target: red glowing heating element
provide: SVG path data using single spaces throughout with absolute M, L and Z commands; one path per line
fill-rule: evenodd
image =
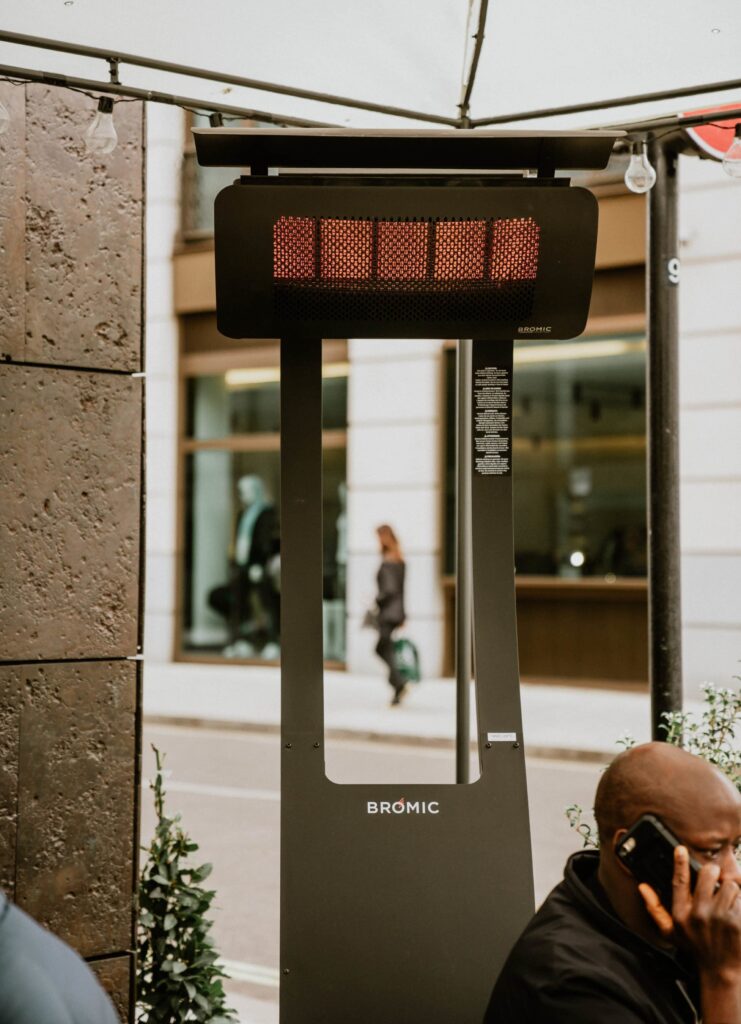
M 273 225 L 273 278 L 285 282 L 337 285 L 365 282 L 406 283 L 493 283 L 534 281 L 537 276 L 540 236 L 540 228 L 533 218 L 434 220 L 400 220 L 317 218 L 283 216 Z

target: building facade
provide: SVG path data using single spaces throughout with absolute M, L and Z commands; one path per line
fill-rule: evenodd
M 214 310 L 212 204 L 214 194 L 234 177 L 231 171 L 198 169 L 178 112 L 164 111 L 153 121 L 149 160 L 148 475 L 147 658 L 266 663 L 280 656 L 278 346 L 275 338 L 238 343 L 217 334 Z M 619 168 L 589 183 L 600 201 L 600 230 L 594 293 L 585 337 L 575 342 L 516 344 L 513 424 L 518 618 L 521 668 L 524 679 L 644 686 L 647 676 L 646 578 L 644 200 L 626 193 Z M 418 644 L 427 677 L 452 672 L 454 604 L 453 527 L 455 341 L 331 339 L 324 342 L 325 653 L 328 664 L 363 673 L 383 670 L 361 620 L 374 599 L 378 524 L 390 523 L 399 534 L 408 568 L 406 633 Z M 692 693 L 705 678 L 727 684 L 741 655 L 741 476 L 734 439 L 741 421 L 738 349 L 741 309 L 732 281 L 741 260 L 730 226 L 740 210 L 741 193 L 715 163 L 681 158 L 682 491 L 685 675 Z

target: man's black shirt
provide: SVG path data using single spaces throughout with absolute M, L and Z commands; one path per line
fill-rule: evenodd
M 670 952 L 653 945 L 627 928 L 615 915 L 597 879 L 599 856 L 594 850 L 574 854 L 567 862 L 564 879 L 549 895 L 512 950 L 497 981 L 485 1017 L 485 1024 L 666 1024 L 695 1024 L 699 1018 L 696 978 Z

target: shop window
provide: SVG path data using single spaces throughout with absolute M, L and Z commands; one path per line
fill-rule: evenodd
M 280 474 L 279 367 L 236 366 L 222 373 L 191 376 L 185 379 L 185 436 L 183 440 L 184 552 L 181 589 L 182 597 L 181 651 L 185 655 L 275 662 L 280 656 Z M 328 363 L 323 368 L 324 651 L 327 661 L 343 663 L 345 656 L 346 470 L 347 363 Z
M 546 343 L 514 343 L 513 468 L 515 561 L 518 577 L 528 575 L 567 578 L 599 577 L 610 581 L 622 577 L 646 577 L 645 393 L 645 343 L 639 335 Z M 455 398 L 455 349 L 446 349 L 446 450 L 444 574 L 454 574 Z
M 280 376 L 278 367 L 231 369 L 221 375 L 206 375 L 189 378 L 186 383 L 186 437 L 202 441 L 235 435 L 280 434 Z M 347 402 L 347 364 L 339 363 L 324 365 L 322 396 L 322 422 L 324 430 L 345 430 Z
M 221 190 L 234 182 L 239 176 L 239 169 L 226 167 L 206 167 L 199 165 L 196 156 L 191 127 L 209 127 L 209 118 L 201 114 L 189 114 L 187 119 L 182 172 L 182 233 L 186 241 L 212 237 L 214 228 L 214 200 Z M 252 124 L 255 122 L 237 122 L 233 126 Z

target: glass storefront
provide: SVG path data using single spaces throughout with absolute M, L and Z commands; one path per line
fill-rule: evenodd
M 184 521 L 184 566 L 181 647 L 183 653 L 272 661 L 280 656 L 280 470 L 279 371 L 276 365 L 261 367 L 235 365 L 223 373 L 185 377 L 185 436 L 183 441 Z M 347 363 L 325 363 L 323 370 L 324 560 L 324 648 L 327 661 L 341 662 L 345 659 L 346 484 Z
M 239 176 L 239 169 L 228 167 L 207 167 L 199 165 L 196 158 L 194 141 L 190 131 L 186 131 L 183 170 L 182 217 L 182 229 L 184 237 L 192 240 L 200 238 L 212 238 L 214 228 L 214 200 L 221 190 L 234 182 Z M 209 120 L 207 116 L 195 113 L 190 115 L 189 127 L 200 128 L 209 128 Z M 248 122 L 232 121 L 229 125 L 235 127 L 255 123 Z
M 646 577 L 645 390 L 645 342 L 640 336 L 589 338 L 575 342 L 516 343 L 513 412 L 513 464 L 515 556 L 517 574 L 560 578 L 599 577 L 609 581 L 622 577 Z M 454 485 L 455 349 L 446 349 L 447 432 L 446 453 L 445 574 L 454 573 Z

